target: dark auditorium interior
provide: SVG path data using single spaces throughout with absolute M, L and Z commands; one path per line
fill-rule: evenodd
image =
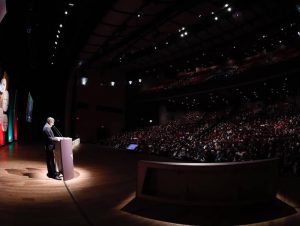
M 300 0 L 255 0 L 249 1 L 227 0 L 109 0 L 54 0 L 50 1 L 26 0 L 0 0 L 0 226 L 44 225 L 48 226 L 149 225 L 169 226 L 174 225 L 226 226 L 230 225 L 281 226 L 300 226 L 300 26 Z M 55 118 L 55 127 L 51 127 L 56 138 L 54 154 L 56 170 L 61 173 L 61 179 L 55 179 L 48 176 L 43 129 L 48 117 Z

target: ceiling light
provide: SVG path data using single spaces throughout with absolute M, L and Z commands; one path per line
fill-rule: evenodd
M 81 85 L 86 86 L 87 82 L 88 82 L 88 78 L 86 77 L 81 77 Z
M 238 12 L 234 14 L 234 15 L 232 16 L 236 18 L 240 16 L 240 12 L 239 14 Z
M 300 31 L 297 32 L 298 36 L 300 36 Z
M 217 15 L 214 19 L 215 20 L 217 21 L 218 19 Z
M 55 41 L 55 45 L 57 45 L 57 41 Z
M 227 3 L 223 6 L 226 8 L 230 5 Z
M 72 7 L 75 5 L 72 3 L 67 4 Z
M 68 15 L 68 11 L 63 12 L 66 14 L 64 15 Z
M 232 10 L 232 8 L 230 7 L 226 9 L 228 10 L 226 11 L 231 12 Z
M 56 35 L 57 38 L 59 38 L 59 35 Z
M 59 33 L 60 33 L 60 30 L 56 31 Z
M 64 26 L 61 24 L 58 26 L 61 28 Z
M 132 83 L 132 81 L 130 79 L 128 83 L 129 83 L 130 86 Z
M 138 79 L 138 82 L 141 83 L 142 81 L 142 79 Z
M 115 86 L 115 82 L 113 81 L 111 81 L 111 86 Z

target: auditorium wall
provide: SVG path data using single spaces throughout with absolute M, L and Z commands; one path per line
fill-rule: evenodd
M 124 75 L 119 69 L 110 69 L 99 66 L 95 67 L 91 67 L 91 69 L 85 73 L 78 75 L 75 105 L 75 136 L 79 136 L 82 142 L 97 142 L 101 139 L 109 135 L 117 133 L 124 127 L 125 103 L 125 88 Z M 85 75 L 88 79 L 88 83 L 84 86 L 80 84 L 80 78 Z M 115 86 L 111 86 L 111 81 L 115 81 Z

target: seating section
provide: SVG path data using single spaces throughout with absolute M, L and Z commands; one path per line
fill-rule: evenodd
M 300 114 L 298 106 L 293 102 L 287 99 L 270 104 L 266 104 L 261 102 L 245 104 L 234 110 L 229 108 L 225 110 L 206 112 L 197 111 L 184 113 L 181 118 L 171 121 L 164 125 L 156 125 L 127 132 L 115 136 L 107 140 L 108 144 L 119 150 L 125 150 L 128 144 L 133 143 L 138 144 L 137 151 L 144 152 L 182 161 L 203 162 L 231 162 L 255 160 L 273 158 L 279 158 L 281 172 L 287 174 L 295 174 L 299 175 L 300 153 Z

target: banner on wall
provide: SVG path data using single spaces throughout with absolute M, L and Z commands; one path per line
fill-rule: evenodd
M 6 13 L 6 0 L 0 0 L 0 24 L 1 22 L 4 17 Z
M 8 125 L 8 111 L 9 101 L 8 82 L 8 76 L 6 72 L 4 72 L 0 82 L 0 145 L 4 145 L 5 143 L 5 135 L 7 131 Z
M 17 109 L 16 102 L 17 92 L 16 90 L 12 90 L 11 93 L 11 100 L 9 104 L 8 117 L 8 123 L 7 136 L 8 142 L 12 142 L 17 140 L 18 139 L 17 120 L 16 107 Z

